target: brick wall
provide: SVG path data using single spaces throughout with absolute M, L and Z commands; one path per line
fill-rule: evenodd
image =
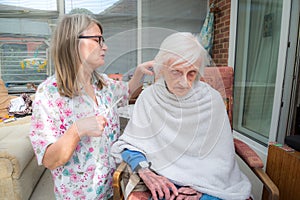
M 231 0 L 209 0 L 210 4 L 213 3 L 215 4 L 215 8 L 219 8 L 219 12 L 218 10 L 213 13 L 215 13 L 214 34 L 213 56 L 212 56 L 214 61 L 217 66 L 227 66 L 228 64 L 228 58 L 229 42 L 230 20 L 230 14 Z

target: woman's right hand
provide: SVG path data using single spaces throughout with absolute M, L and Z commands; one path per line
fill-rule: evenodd
M 198 200 L 202 197 L 202 193 L 197 191 L 190 187 L 180 187 L 178 190 L 178 196 L 175 196 L 173 193 L 170 199 L 171 200 Z
M 178 194 L 178 192 L 176 186 L 170 181 L 165 177 L 155 174 L 154 172 L 147 168 L 148 169 L 142 169 L 138 170 L 138 173 L 150 191 L 152 195 L 152 199 L 155 200 L 162 199 L 163 197 L 166 199 L 170 199 L 172 192 L 176 197 Z
M 106 125 L 107 125 L 107 121 L 105 117 L 101 116 L 90 116 L 92 117 L 88 117 L 81 119 L 77 120 L 73 125 L 74 125 L 80 138 L 84 136 L 100 137 L 102 134 Z

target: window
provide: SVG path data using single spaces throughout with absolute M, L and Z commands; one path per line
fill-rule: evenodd
M 255 140 L 262 144 L 267 145 L 269 138 L 273 108 L 279 51 L 281 23 L 283 2 L 279 0 L 270 1 L 266 2 L 262 0 L 254 1 L 243 0 L 239 1 L 238 8 L 237 41 L 235 61 L 234 103 L 233 124 L 234 129 L 250 138 Z
M 31 41 L 24 38 L 13 38 L 7 37 L 5 41 L 3 41 L 0 50 L 1 54 L 1 76 L 6 85 L 18 83 L 27 83 L 31 82 L 38 83 L 42 82 L 47 76 L 47 53 L 48 46 L 44 43 L 42 38 L 39 42 L 38 38 Z M 8 38 L 11 39 L 13 40 L 8 40 Z
M 8 89 L 9 93 L 17 93 L 28 92 L 26 85 L 28 83 L 33 83 L 37 85 L 52 73 L 52 71 L 48 57 L 49 43 L 51 32 L 51 26 L 58 15 L 56 0 L 38 1 L 33 2 L 28 0 L 9 1 L 1 0 L 0 3 L 0 24 L 1 28 L 0 35 L 0 74 Z
M 168 0 L 163 1 L 155 0 L 98 0 L 100 1 L 90 0 L 83 1 L 77 0 L 70 0 L 58 1 L 54 0 L 42 1 L 23 0 L 13 1 L 0 0 L 0 24 L 1 28 L 0 35 L 0 74 L 2 79 L 7 83 L 11 85 L 33 82 L 38 84 L 46 78 L 54 73 L 49 54 L 49 46 L 51 37 L 51 33 L 61 12 L 70 13 L 86 13 L 91 14 L 100 21 L 104 29 L 104 35 L 108 50 L 106 54 L 106 62 L 105 66 L 100 67 L 99 71 L 109 74 L 112 73 L 119 73 L 123 74 L 136 67 L 138 63 L 153 59 L 157 51 L 162 40 L 168 35 L 176 31 L 183 31 L 199 33 L 207 12 L 208 6 L 208 0 L 188 0 L 183 2 Z
M 175 32 L 180 31 L 186 32 L 199 33 L 204 22 L 207 12 L 207 6 L 208 4 L 206 0 L 197 0 L 199 1 L 192 0 L 180 1 L 176 1 L 176 3 L 172 0 L 166 0 L 162 1 L 154 0 L 147 0 L 142 3 L 142 35 L 142 47 L 143 51 L 142 56 L 142 61 L 151 60 L 156 54 L 163 39 L 167 36 Z

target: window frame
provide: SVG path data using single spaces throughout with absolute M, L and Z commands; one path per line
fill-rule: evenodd
M 282 87 L 284 76 L 285 67 L 286 59 L 286 54 L 282 53 L 278 56 L 277 69 L 277 74 L 275 84 L 274 102 L 273 103 L 271 123 L 270 127 L 270 131 L 268 141 L 270 142 L 275 141 L 285 133 L 278 133 L 278 129 L 282 96 L 282 91 L 283 93 Z M 235 66 L 236 44 L 237 25 L 238 13 L 238 0 L 231 0 L 231 17 L 229 43 L 229 48 L 228 65 L 234 68 Z M 291 0 L 283 1 L 282 15 L 281 24 L 280 41 L 279 48 L 281 52 L 287 52 L 287 47 L 289 31 L 289 27 L 290 23 L 289 18 L 285 17 L 289 15 L 291 8 Z M 261 144 L 254 140 L 235 130 L 233 130 L 233 136 L 242 140 L 251 146 L 262 158 L 266 159 L 267 153 L 267 146 Z

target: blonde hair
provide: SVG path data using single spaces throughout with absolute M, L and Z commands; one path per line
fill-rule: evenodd
M 178 64 L 182 64 L 185 66 L 193 65 L 199 69 L 199 73 L 197 79 L 201 76 L 203 76 L 204 68 L 210 64 L 210 57 L 208 53 L 204 48 L 198 41 L 195 36 L 188 32 L 178 32 L 172 34 L 166 38 L 165 38 L 160 47 L 160 49 L 154 59 L 154 71 L 156 76 L 156 80 L 160 78 L 161 66 L 167 66 L 171 67 Z
M 80 94 L 81 86 L 77 79 L 79 68 L 81 61 L 79 53 L 79 42 L 78 38 L 83 31 L 89 28 L 92 24 L 96 24 L 100 29 L 101 33 L 104 33 L 101 25 L 98 21 L 87 15 L 81 14 L 73 14 L 71 15 L 66 15 L 61 19 L 56 28 L 52 36 L 51 44 L 51 53 L 55 68 L 57 82 L 57 86 L 60 94 L 67 97 L 72 97 Z M 97 79 L 98 83 L 98 88 L 101 89 L 103 88 L 104 82 L 101 76 L 95 70 L 92 75 Z

